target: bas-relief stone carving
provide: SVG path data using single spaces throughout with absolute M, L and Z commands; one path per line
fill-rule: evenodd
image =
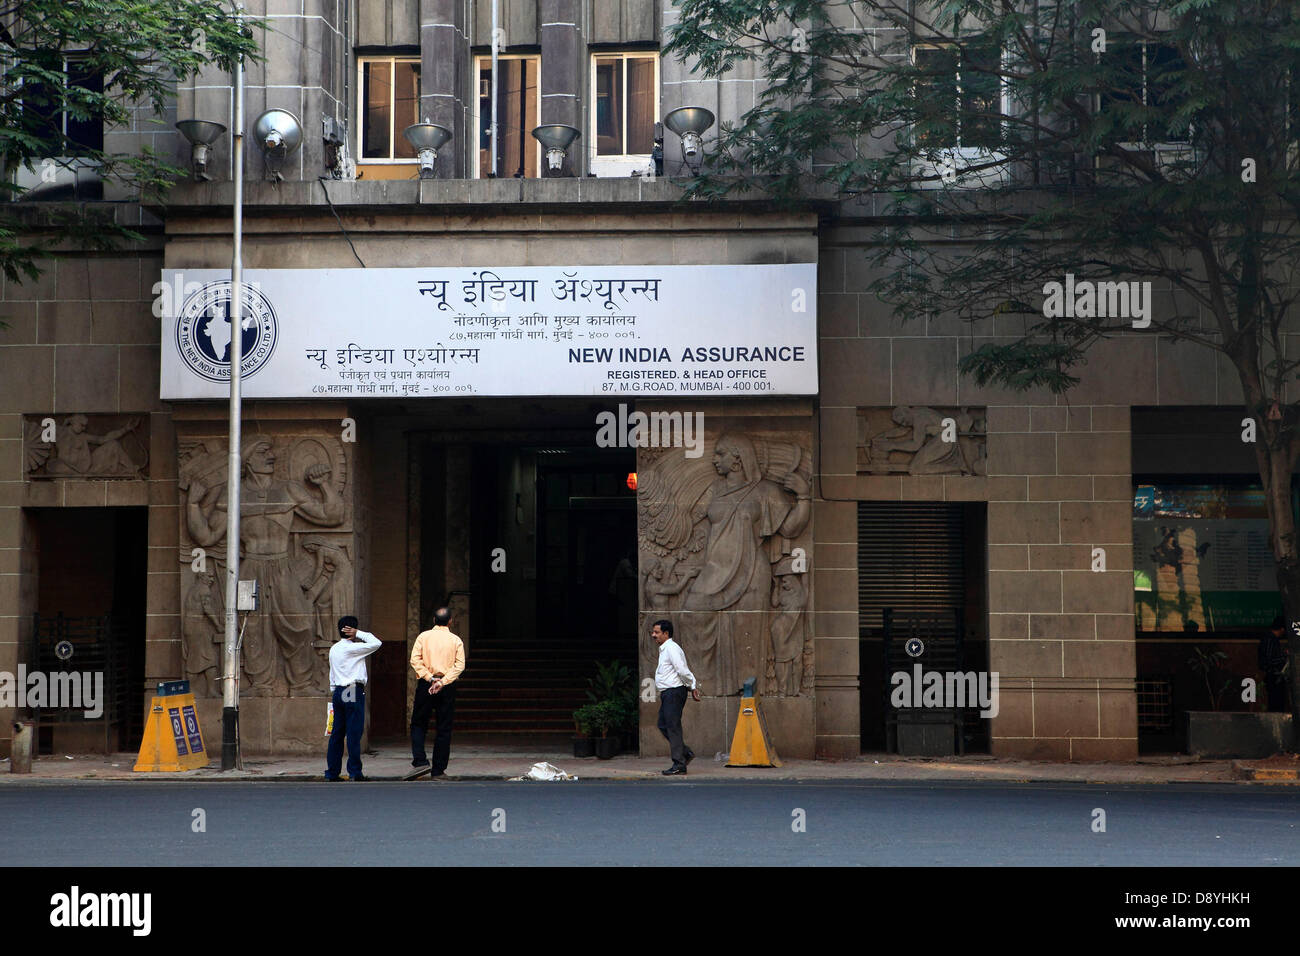
M 902 405 L 892 409 L 859 409 L 857 469 L 859 473 L 927 475 L 982 475 L 986 473 L 985 417 L 982 409 L 958 408 L 938 408 Z
M 28 415 L 24 420 L 25 469 L 28 479 L 51 478 L 102 479 L 139 479 L 145 477 L 149 455 L 148 416 L 92 415 L 74 414 L 60 418 L 56 416 Z
M 759 676 L 765 695 L 792 696 L 812 692 L 813 670 L 807 614 L 811 505 L 811 463 L 809 454 L 799 443 L 729 431 L 715 441 L 711 456 L 688 460 L 681 449 L 641 449 L 638 502 L 642 605 L 645 621 L 668 617 L 706 694 L 733 694 L 748 676 Z M 653 673 L 658 652 L 642 633 L 642 672 Z
M 328 693 L 327 653 L 334 639 L 337 617 L 355 612 L 352 543 L 346 499 L 348 462 L 342 442 L 331 436 L 256 436 L 245 438 L 242 447 L 240 578 L 259 580 L 259 610 L 248 614 L 242 637 L 242 696 L 320 696 Z M 182 574 L 183 660 L 197 693 L 220 695 L 221 647 L 224 637 L 224 596 L 226 564 L 226 441 L 216 438 L 180 441 L 181 536 L 180 560 L 192 568 L 192 548 L 205 548 L 207 569 Z

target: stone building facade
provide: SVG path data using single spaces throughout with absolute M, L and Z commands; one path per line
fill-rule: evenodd
M 335 616 L 354 612 L 392 648 L 384 685 L 394 699 L 410 692 L 406 650 L 439 602 L 450 600 L 473 665 L 510 603 L 476 593 L 491 544 L 474 524 L 481 449 L 593 444 L 593 417 L 623 399 L 646 411 L 703 413 L 705 454 L 692 460 L 680 448 L 636 449 L 636 528 L 624 543 L 635 556 L 636 632 L 625 648 L 643 680 L 654 674 L 648 626 L 661 616 L 675 620 L 706 695 L 686 716 L 698 753 L 728 750 L 741 679 L 757 677 L 777 752 L 790 757 L 854 758 L 864 749 L 864 699 L 883 690 L 863 659 L 880 648 L 862 633 L 860 503 L 963 503 L 981 508 L 967 635 L 1001 679 L 1001 703 L 986 732 L 992 754 L 1047 759 L 1134 759 L 1138 743 L 1132 548 L 1132 407 L 1231 406 L 1241 398 L 1230 367 L 1138 331 L 1099 344 L 1069 398 L 977 387 L 956 370 L 963 353 L 1016 332 L 997 318 L 972 327 L 953 318 L 901 321 L 867 292 L 869 230 L 861 207 L 820 204 L 779 212 L 756 200 L 685 204 L 672 181 L 631 176 L 599 152 L 599 70 L 635 71 L 596 59 L 648 54 L 655 62 L 654 119 L 681 105 L 707 106 L 724 122 L 753 105 L 753 76 L 706 82 L 657 53 L 670 12 L 647 0 L 502 0 L 503 54 L 535 60 L 536 119 L 582 130 L 558 175 L 479 178 L 477 79 L 492 39 L 488 3 L 264 0 L 249 11 L 277 16 L 265 64 L 249 71 L 247 117 L 276 106 L 298 114 L 305 143 L 273 184 L 256 149 L 248 150 L 243 252 L 245 269 L 341 270 L 367 268 L 816 264 L 817 394 L 672 400 L 641 397 L 328 398 L 245 402 L 244 569 L 258 577 L 265 602 L 246 632 L 241 726 L 246 753 L 313 752 L 321 747 L 326 655 Z M 117 254 L 60 254 L 37 282 L 3 284 L 0 339 L 0 672 L 33 664 L 36 617 L 126 615 L 136 656 L 124 709 L 139 718 L 157 681 L 189 677 L 210 739 L 219 725 L 226 405 L 219 401 L 162 401 L 159 358 L 172 328 L 153 311 L 163 270 L 228 269 L 230 260 L 229 136 L 215 144 L 212 183 L 178 185 L 166 208 L 122 207 L 145 223 L 146 242 Z M 417 62 L 419 117 L 452 130 L 433 179 L 421 181 L 410 157 L 368 161 L 358 132 L 369 117 L 359 99 L 365 61 Z M 229 78 L 214 75 L 181 90 L 176 115 L 230 122 Z M 97 730 L 74 724 L 52 731 L 58 749 L 98 746 Z M 667 753 L 654 725 L 656 704 L 641 702 L 641 752 Z M 121 149 L 146 136 L 185 159 L 179 135 L 113 130 Z M 325 120 L 346 140 L 361 178 L 331 178 L 345 168 Z M 143 561 L 127 582 L 119 549 L 138 548 Z M 539 501 L 519 501 L 520 527 L 532 527 Z M 0 707 L 0 751 L 17 709 Z M 700 319 L 744 330 L 745 314 Z M 957 440 L 933 440 L 951 419 Z M 323 316 L 323 322 L 364 322 L 365 316 Z M 671 175 L 676 138 L 665 137 Z M 400 733 L 404 702 L 388 723 Z

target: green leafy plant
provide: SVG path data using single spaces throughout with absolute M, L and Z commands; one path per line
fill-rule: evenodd
M 590 703 L 577 708 L 573 713 L 576 734 L 581 737 L 588 737 L 595 736 L 595 726 L 598 713 L 599 705 L 595 703 Z
M 101 180 L 132 198 L 160 202 L 171 183 L 188 172 L 170 161 L 170 149 L 155 151 L 147 147 L 120 153 L 95 143 L 74 141 L 71 121 L 101 125 L 106 132 L 168 127 L 167 112 L 179 88 L 203 73 L 207 84 L 213 72 L 228 73 L 240 58 L 250 64 L 260 60 L 258 37 L 266 22 L 253 14 L 238 19 L 220 0 L 18 0 L 6 5 L 0 38 L 6 92 L 0 98 L 0 198 L 19 199 L 25 190 L 12 175 L 17 169 L 52 171 L 69 156 L 94 167 Z M 97 251 L 144 238 L 112 213 L 76 205 L 6 203 L 0 213 L 0 270 L 11 283 L 35 281 L 53 248 L 72 242 Z M 79 51 L 67 60 L 62 51 Z
M 633 675 L 631 670 L 625 663 L 615 660 L 607 663 L 595 662 L 597 676 L 588 679 L 587 698 L 593 702 L 597 702 L 614 699 L 633 692 Z
M 592 720 L 593 730 L 598 737 L 607 737 L 612 733 L 618 731 L 622 713 L 620 704 L 613 700 L 605 700 L 593 705 Z

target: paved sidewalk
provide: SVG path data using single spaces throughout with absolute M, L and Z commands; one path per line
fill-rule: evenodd
M 688 780 L 777 780 L 950 781 L 1070 782 L 1089 784 L 1227 783 L 1238 782 L 1295 783 L 1297 774 L 1269 766 L 1280 758 L 1263 761 L 1200 760 L 1185 756 L 1151 757 L 1132 763 L 1055 763 L 995 758 L 985 755 L 942 758 L 906 758 L 888 754 L 873 754 L 850 760 L 788 760 L 779 768 L 727 768 L 722 761 L 702 755 L 691 764 Z M 34 783 L 116 780 L 156 781 L 175 780 L 321 780 L 324 768 L 324 748 L 316 757 L 247 757 L 242 770 L 221 773 L 217 759 L 207 768 L 179 773 L 133 773 L 135 754 L 46 756 L 34 761 L 31 775 L 10 774 L 8 760 L 0 760 L 0 786 Z M 524 751 L 514 747 L 454 747 L 448 773 L 450 780 L 504 780 L 524 775 L 534 763 L 545 761 L 581 779 L 662 780 L 660 771 L 668 765 L 667 757 L 620 756 L 610 760 L 572 757 L 571 753 Z M 364 773 L 372 781 L 400 781 L 410 769 L 408 753 L 396 747 L 384 747 L 364 758 Z M 427 777 L 415 783 L 430 783 Z

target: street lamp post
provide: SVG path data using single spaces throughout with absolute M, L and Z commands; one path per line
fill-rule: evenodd
M 237 624 L 240 558 L 241 426 L 241 382 L 243 314 L 242 277 L 242 220 L 244 109 L 244 84 L 242 54 L 236 59 L 234 75 L 233 156 L 233 250 L 231 272 L 231 294 L 229 310 L 231 326 L 230 354 L 231 372 L 230 376 L 226 538 L 227 566 L 224 648 L 225 670 L 222 722 L 222 771 L 234 770 L 239 762 L 239 689 L 240 653 Z M 243 24 L 243 6 L 239 4 L 236 15 L 241 29 Z

